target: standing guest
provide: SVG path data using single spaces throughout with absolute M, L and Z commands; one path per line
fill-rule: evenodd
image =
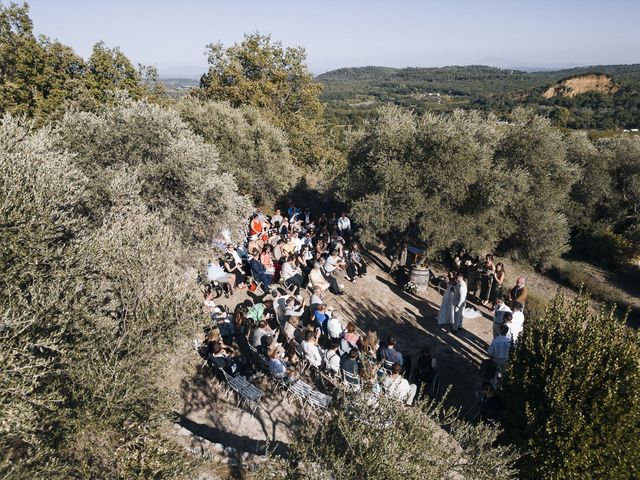
M 449 328 L 453 328 L 455 315 L 453 301 L 456 288 L 456 282 L 454 278 L 450 278 L 444 293 L 439 312 L 437 316 L 437 321 L 438 325 L 445 326 Z
M 483 399 L 480 415 L 483 422 L 490 425 L 495 425 L 500 421 L 502 414 L 502 404 L 500 399 L 496 394 L 491 383 L 485 382 L 482 386 L 481 394 Z
M 264 228 L 263 222 L 260 218 L 259 213 L 254 213 L 250 222 L 250 226 L 249 233 L 250 236 L 261 236 L 263 232 Z
M 503 262 L 498 262 L 495 266 L 495 271 L 493 274 L 493 280 L 490 294 L 489 299 L 492 305 L 495 305 L 497 298 L 503 296 L 503 287 L 506 276 Z
M 509 353 L 511 342 L 508 336 L 509 328 L 508 326 L 503 324 L 500 327 L 498 336 L 494 338 L 487 351 L 487 353 L 497 367 L 502 368 L 508 362 Z
M 481 279 L 480 298 L 482 305 L 487 306 L 489 303 L 489 299 L 494 277 L 495 268 L 494 261 L 494 256 L 491 254 L 487 254 L 485 258 L 484 264 L 483 262 Z
M 500 297 L 496 299 L 496 303 L 494 308 L 493 329 L 493 336 L 494 338 L 498 336 L 500 327 L 504 322 L 504 315 L 507 313 L 511 313 L 512 311 L 508 306 L 505 301 L 505 297 Z
M 346 212 L 342 212 L 341 216 L 337 221 L 337 225 L 338 233 L 345 241 L 345 243 L 349 243 L 351 236 L 351 224 L 350 220 L 347 216 Z
M 309 208 L 305 208 L 302 218 L 303 223 L 305 226 L 309 225 L 312 221 L 312 217 L 311 212 Z
M 273 256 L 274 260 L 278 262 L 279 261 L 285 256 L 283 248 L 284 246 L 284 240 L 281 238 L 279 238 L 273 250 Z
M 456 286 L 454 292 L 453 300 L 454 304 L 454 323 L 452 331 L 455 333 L 460 329 L 462 329 L 464 310 L 466 305 L 467 293 L 467 288 L 465 279 L 462 273 L 458 273 Z
M 524 306 L 528 295 L 528 290 L 525 284 L 525 278 L 520 276 L 517 280 L 516 285 L 510 290 L 509 295 L 509 301 L 513 304 L 514 302 L 518 302 Z
M 523 311 L 523 305 L 516 301 L 513 305 L 512 321 L 511 322 L 509 334 L 511 341 L 515 343 L 518 339 L 523 330 L 525 317 Z
M 431 386 L 437 372 L 437 361 L 432 355 L 428 347 L 425 347 L 417 358 L 414 370 L 414 377 L 419 390 L 421 390 L 424 384 L 428 389 Z
M 402 366 L 404 363 L 402 354 L 396 350 L 396 340 L 394 336 L 389 336 L 387 340 L 387 344 L 385 348 L 381 351 L 381 359 L 392 364 L 396 363 Z
M 417 386 L 414 384 L 410 384 L 402 375 L 402 365 L 398 363 L 394 363 L 392 367 L 391 374 L 386 377 L 383 381 L 383 388 L 391 397 L 403 402 L 408 406 L 412 406 L 417 390 Z

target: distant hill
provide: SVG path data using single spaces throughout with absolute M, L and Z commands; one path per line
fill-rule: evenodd
M 620 88 L 609 76 L 601 74 L 586 74 L 570 78 L 562 81 L 552 86 L 543 93 L 543 97 L 547 99 L 559 96 L 569 97 L 572 98 L 578 95 L 591 92 L 607 94 L 615 94 Z
M 430 111 L 450 111 L 456 108 L 472 108 L 495 112 L 507 116 L 512 109 L 519 105 L 528 105 L 537 109 L 541 114 L 549 116 L 558 124 L 572 128 L 607 129 L 634 128 L 640 126 L 640 64 L 630 65 L 607 65 L 580 67 L 554 71 L 529 72 L 485 66 L 453 66 L 438 68 L 394 68 L 374 66 L 351 68 L 341 68 L 315 77 L 324 87 L 321 97 L 326 104 L 328 121 L 340 124 L 358 124 L 374 113 L 378 106 L 388 102 L 412 108 L 418 112 Z M 551 94 L 549 89 L 557 90 L 560 94 Z M 580 77 L 584 80 L 572 80 Z

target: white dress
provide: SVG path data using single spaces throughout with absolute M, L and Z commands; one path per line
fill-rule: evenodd
M 452 325 L 454 322 L 454 296 L 453 289 L 449 286 L 445 291 L 440 308 L 437 319 L 438 325 Z

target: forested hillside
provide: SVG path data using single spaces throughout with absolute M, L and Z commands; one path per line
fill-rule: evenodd
M 342 124 L 359 124 L 373 113 L 381 104 L 390 103 L 412 108 L 419 113 L 429 110 L 439 112 L 462 108 L 496 112 L 507 118 L 514 107 L 526 105 L 534 107 L 538 113 L 550 117 L 557 126 L 585 129 L 610 129 L 637 128 L 640 124 L 640 65 L 603 65 L 555 71 L 527 72 L 483 66 L 454 66 L 439 68 L 408 68 L 398 69 L 382 67 L 345 68 L 325 73 L 316 78 L 324 87 L 321 98 L 327 105 L 327 122 Z M 551 98 L 542 97 L 545 91 L 562 80 L 592 73 L 608 75 L 619 87 L 615 93 L 588 92 L 574 97 L 558 96 Z

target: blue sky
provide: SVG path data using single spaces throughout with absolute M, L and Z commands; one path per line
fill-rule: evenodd
M 119 46 L 132 61 L 158 66 L 161 75 L 196 75 L 206 70 L 205 45 L 216 40 L 228 45 L 240 40 L 245 32 L 269 33 L 287 46 L 302 46 L 306 48 L 309 67 L 315 74 L 344 66 L 382 65 L 399 67 L 477 64 L 493 64 L 499 66 L 556 66 L 631 63 L 640 63 L 640 0 L 560 0 L 376 1 L 344 1 L 265 0 L 261 1 L 167 0 L 31 0 L 29 4 L 36 31 L 69 45 L 84 57 L 89 55 L 93 44 L 102 39 L 109 46 Z

